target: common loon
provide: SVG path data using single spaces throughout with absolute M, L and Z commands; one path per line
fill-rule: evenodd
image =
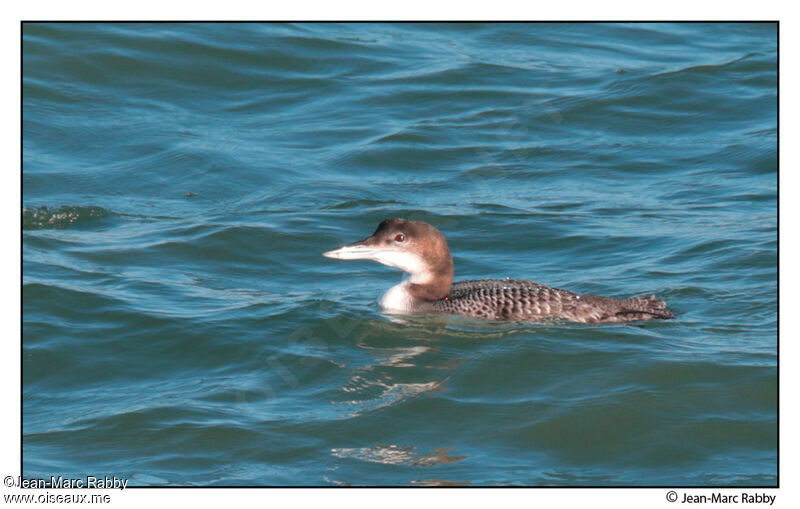
M 384 310 L 395 313 L 428 312 L 446 313 L 491 320 L 529 320 L 560 319 L 582 323 L 619 322 L 674 318 L 674 314 L 666 308 L 665 302 L 652 295 L 633 297 L 621 300 L 607 297 L 582 294 L 550 287 L 530 281 L 507 279 L 484 279 L 453 282 L 454 266 L 445 237 L 439 230 L 425 222 L 400 219 L 388 219 L 381 222 L 371 237 L 322 253 L 326 257 L 340 259 L 370 259 L 391 267 L 401 268 L 411 277 L 388 290 L 379 302 Z

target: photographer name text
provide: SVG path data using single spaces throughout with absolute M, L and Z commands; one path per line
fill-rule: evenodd
M 680 502 L 687 504 L 702 504 L 706 503 L 719 504 L 767 504 L 771 506 L 775 502 L 776 495 L 770 495 L 763 493 L 750 494 L 748 493 L 734 494 L 714 493 L 710 495 L 695 495 L 684 493 L 683 498 Z
M 128 480 L 116 477 L 102 476 L 104 477 L 87 476 L 83 478 L 72 478 L 60 476 L 52 476 L 48 479 L 33 479 L 17 477 L 16 483 L 10 484 L 6 478 L 6 486 L 14 486 L 24 489 L 42 489 L 46 488 L 53 489 L 118 489 L 122 490 L 126 488 Z

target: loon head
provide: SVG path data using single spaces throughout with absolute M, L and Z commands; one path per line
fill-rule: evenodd
M 408 282 L 408 292 L 413 298 L 423 300 L 438 300 L 448 295 L 453 278 L 454 271 L 452 258 L 444 235 L 430 224 L 420 221 L 411 221 L 403 219 L 388 219 L 381 222 L 371 237 L 322 253 L 326 257 L 340 259 L 370 259 L 391 267 L 400 268 L 411 276 Z

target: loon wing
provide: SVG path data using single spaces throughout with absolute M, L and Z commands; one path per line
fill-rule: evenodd
M 578 322 L 592 323 L 599 322 L 623 322 L 661 318 L 672 318 L 674 315 L 666 309 L 666 304 L 652 295 L 621 300 L 607 297 L 579 294 L 529 281 L 521 280 L 482 279 L 461 281 L 453 283 L 449 295 L 443 299 L 431 303 L 431 310 L 485 319 L 524 320 L 562 319 Z

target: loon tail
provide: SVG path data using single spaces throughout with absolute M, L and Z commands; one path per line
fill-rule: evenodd
M 623 321 L 632 321 L 658 319 L 670 319 L 675 317 L 674 313 L 667 309 L 665 301 L 658 299 L 654 294 L 632 297 L 620 301 L 620 310 L 614 314 Z

